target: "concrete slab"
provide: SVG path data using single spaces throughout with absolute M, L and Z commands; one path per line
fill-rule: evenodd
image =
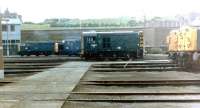
M 79 61 L 75 62 L 68 62 L 55 68 L 47 70 L 44 72 L 33 75 L 15 83 L 9 84 L 5 86 L 0 87 L 0 108 L 60 108 L 69 94 L 79 81 L 82 76 L 88 69 L 91 64 L 91 63 L 88 62 Z

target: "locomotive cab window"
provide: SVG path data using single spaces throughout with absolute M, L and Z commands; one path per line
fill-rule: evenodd
M 63 45 L 59 45 L 59 48 L 61 51 L 64 50 L 64 46 Z
M 95 43 L 96 39 L 96 37 L 88 37 L 87 40 L 89 43 Z

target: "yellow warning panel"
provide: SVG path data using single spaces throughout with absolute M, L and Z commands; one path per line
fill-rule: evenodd
M 178 37 L 177 38 L 178 34 L 178 31 L 176 30 L 172 30 L 174 31 L 171 31 L 169 36 L 168 37 L 167 42 L 168 40 L 168 51 L 178 51 L 178 39 L 177 41 Z
M 178 50 L 181 51 L 193 51 L 197 50 L 197 29 L 192 27 L 184 27 L 180 29 L 180 31 L 178 39 Z

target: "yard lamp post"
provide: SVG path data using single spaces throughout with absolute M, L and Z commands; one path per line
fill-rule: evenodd
M 4 77 L 4 66 L 3 53 L 2 39 L 2 23 L 1 25 L 2 18 L 0 14 L 0 79 L 3 79 Z
M 80 31 L 82 28 L 81 27 L 82 23 L 80 18 L 79 23 Z

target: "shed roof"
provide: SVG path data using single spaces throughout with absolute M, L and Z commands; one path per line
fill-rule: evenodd
M 83 32 L 84 37 L 85 35 L 88 36 L 96 36 L 98 34 L 128 34 L 137 33 L 139 32 L 129 31 L 117 31 L 103 32 L 99 32 L 94 31 L 90 32 Z

